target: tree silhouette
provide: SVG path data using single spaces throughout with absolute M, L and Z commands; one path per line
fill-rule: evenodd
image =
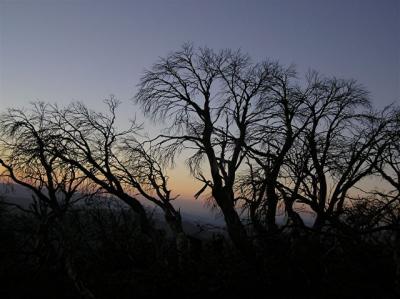
M 307 203 L 317 214 L 314 227 L 321 227 L 329 217 L 331 221 L 336 221 L 338 216 L 343 212 L 343 206 L 348 199 L 349 193 L 361 180 L 374 173 L 374 167 L 379 161 L 386 144 L 384 135 L 388 122 L 379 115 L 370 111 L 367 92 L 354 81 L 324 78 L 313 72 L 308 78 L 308 93 L 307 104 L 310 115 L 310 121 L 305 130 L 301 145 L 302 156 L 298 156 L 297 166 L 292 167 L 291 177 L 299 177 L 303 180 L 298 182 L 299 186 L 291 196 L 297 197 L 302 203 Z M 301 169 L 301 173 L 292 171 Z M 284 185 L 283 190 L 289 191 Z
M 205 47 L 196 52 L 191 45 L 184 45 L 181 51 L 177 51 L 162 59 L 144 74 L 139 85 L 140 89 L 135 98 L 136 102 L 142 106 L 145 113 L 155 119 L 171 120 L 169 133 L 160 136 L 159 145 L 163 147 L 166 158 L 174 159 L 175 155 L 183 149 L 192 149 L 192 156 L 187 160 L 192 173 L 196 178 L 204 183 L 204 187 L 197 193 L 197 197 L 207 188 L 211 188 L 213 198 L 223 213 L 230 237 L 238 249 L 248 257 L 252 256 L 253 249 L 245 228 L 235 208 L 236 202 L 234 191 L 237 173 L 247 152 L 245 142 L 258 119 L 262 118 L 264 94 L 277 67 L 275 63 L 266 62 L 254 65 L 246 54 L 225 50 L 217 53 Z M 201 166 L 206 159 L 210 175 L 208 179 L 204 174 Z
M 165 172 L 165 168 L 157 161 L 157 153 L 153 150 L 149 141 L 139 141 L 141 129 L 142 128 L 133 122 L 127 130 L 118 130 L 115 124 L 117 107 L 120 103 L 113 97 L 105 101 L 108 108 L 108 113 L 97 112 L 89 109 L 82 103 L 74 103 L 63 109 L 55 107 L 51 113 L 52 126 L 60 135 L 60 144 L 55 150 L 60 159 L 78 169 L 97 185 L 108 193 L 113 195 L 124 202 L 135 211 L 139 218 L 140 226 L 145 234 L 149 235 L 155 242 L 157 238 L 156 233 L 150 222 L 144 206 L 139 200 L 139 196 L 149 202 L 153 203 L 163 211 L 166 221 L 183 252 L 185 248 L 185 237 L 180 212 L 175 209 L 171 202 L 177 197 L 171 196 L 171 191 L 168 187 L 168 177 Z
M 53 154 L 53 148 L 58 146 L 60 141 L 53 133 L 52 128 L 47 120 L 49 106 L 40 102 L 32 105 L 31 109 L 27 111 L 22 109 L 10 109 L 0 115 L 0 163 L 5 169 L 0 175 L 0 177 L 9 179 L 13 182 L 26 188 L 31 191 L 33 201 L 28 208 L 8 201 L 2 203 L 15 206 L 26 213 L 34 216 L 38 224 L 35 236 L 34 253 L 38 256 L 40 265 L 61 262 L 79 294 L 84 298 L 94 298 L 93 294 L 85 286 L 77 274 L 74 258 L 69 247 L 64 225 L 66 215 L 73 205 L 87 196 L 84 187 L 88 187 L 86 177 L 73 166 L 65 163 Z M 50 256 L 57 257 L 55 261 L 48 260 Z
M 245 145 L 247 152 L 249 170 L 246 174 L 241 189 L 248 195 L 242 194 L 245 201 L 244 207 L 250 211 L 251 222 L 258 233 L 277 230 L 275 218 L 277 211 L 277 206 L 281 197 L 278 188 L 284 168 L 287 163 L 287 157 L 297 140 L 308 124 L 310 117 L 306 110 L 307 94 L 302 91 L 300 86 L 294 82 L 296 75 L 293 65 L 286 69 L 274 63 L 272 74 L 267 80 L 262 100 L 259 104 L 261 115 L 256 121 L 250 131 Z M 287 203 L 287 207 L 293 214 L 292 205 Z M 252 186 L 251 190 L 247 189 Z

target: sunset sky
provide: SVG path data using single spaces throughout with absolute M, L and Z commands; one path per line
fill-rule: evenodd
M 218 0 L 186 1 L 161 1 L 21 0 L 0 0 L 0 111 L 12 106 L 25 106 L 35 100 L 64 104 L 78 99 L 93 108 L 102 108 L 101 100 L 112 94 L 123 101 L 118 124 L 123 128 L 133 116 L 142 119 L 140 111 L 130 100 L 137 90 L 137 84 L 144 69 L 150 67 L 157 59 L 180 47 L 185 42 L 193 42 L 195 46 L 206 46 L 216 49 L 226 48 L 239 49 L 248 53 L 256 61 L 268 58 L 279 60 L 283 64 L 296 64 L 301 75 L 309 69 L 315 69 L 327 75 L 356 79 L 371 92 L 371 98 L 376 106 L 381 107 L 400 100 L 400 0 L 369 1 L 338 0 L 249 1 Z M 198 187 L 190 177 L 182 161 L 171 173 L 173 189 L 184 197 L 191 197 Z M 146 128 L 152 135 L 156 133 L 154 125 L 147 121 Z

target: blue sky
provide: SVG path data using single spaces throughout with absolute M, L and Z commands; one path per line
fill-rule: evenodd
M 123 102 L 120 120 L 121 126 L 136 114 L 140 118 L 140 111 L 128 100 L 135 94 L 140 76 L 157 58 L 177 49 L 185 42 L 192 42 L 197 46 L 207 46 L 217 49 L 225 48 L 240 49 L 249 53 L 256 62 L 267 57 L 287 65 L 293 63 L 297 65 L 300 75 L 311 68 L 328 75 L 356 79 L 371 92 L 371 98 L 377 107 L 400 101 L 400 0 L 382 0 L 378 1 L 362 0 L 235 1 L 209 0 L 134 1 L 48 0 L 0 0 L 0 111 L 10 106 L 26 106 L 30 101 L 39 100 L 62 103 L 80 99 L 92 107 L 99 107 L 102 99 L 113 93 Z
M 0 0 L 0 109 L 12 105 L 24 105 L 29 101 L 37 99 L 60 102 L 78 99 L 94 105 L 101 99 L 112 93 L 125 101 L 135 93 L 138 80 L 144 68 L 148 67 L 159 57 L 177 48 L 187 40 L 198 46 L 206 45 L 213 48 L 240 48 L 258 61 L 268 56 L 285 64 L 295 63 L 303 73 L 310 67 L 328 75 L 357 79 L 371 91 L 373 100 L 378 104 L 400 100 L 400 1 L 393 0 L 371 1 L 365 0 L 285 1 L 190 1 L 150 1 L 30 0 Z

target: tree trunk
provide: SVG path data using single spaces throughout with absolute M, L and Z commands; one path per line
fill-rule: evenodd
M 318 210 L 317 215 L 315 221 L 313 225 L 313 229 L 320 230 L 323 226 L 325 223 L 325 217 L 323 212 L 319 211 Z
M 250 211 L 250 218 L 254 232 L 259 236 L 265 235 L 267 231 L 266 232 L 265 226 L 263 226 L 257 214 L 257 207 L 259 206 L 251 205 L 249 209 Z
M 153 238 L 154 230 L 149 220 L 145 210 L 143 206 L 137 199 L 132 197 L 127 194 L 123 193 L 119 194 L 114 194 L 116 195 L 123 201 L 136 213 L 139 218 L 140 227 L 142 232 L 146 235 L 152 238 Z
M 291 220 L 296 227 L 304 227 L 304 222 L 300 215 L 293 209 L 294 200 L 285 200 L 285 207 L 288 214 L 289 219 Z
M 221 209 L 224 217 L 229 235 L 232 241 L 235 246 L 245 258 L 249 261 L 254 261 L 255 256 L 255 252 L 252 244 L 249 238 L 245 228 L 242 223 L 239 216 L 234 207 L 233 194 L 228 194 L 230 193 L 223 189 L 221 190 L 213 190 L 213 195 L 217 203 Z
M 188 240 L 186 234 L 185 234 L 183 229 L 181 217 L 179 213 L 173 214 L 167 210 L 168 211 L 164 211 L 165 213 L 165 219 L 168 225 L 172 232 L 179 258 L 179 264 L 182 265 L 184 264 L 186 259 L 188 255 Z
M 276 215 L 278 200 L 278 196 L 276 195 L 275 188 L 274 186 L 268 186 L 267 189 L 267 208 L 268 206 L 266 218 L 267 217 L 267 230 L 273 232 L 277 230 L 276 219 L 275 220 Z

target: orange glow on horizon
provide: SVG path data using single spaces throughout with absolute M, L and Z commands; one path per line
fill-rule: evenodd
M 168 180 L 169 186 L 168 186 L 171 191 L 173 196 L 179 195 L 179 198 L 184 199 L 193 199 L 196 192 L 199 191 L 202 186 L 201 182 L 197 181 L 196 179 L 192 177 L 188 170 L 184 166 L 180 166 L 168 171 L 169 181 Z

